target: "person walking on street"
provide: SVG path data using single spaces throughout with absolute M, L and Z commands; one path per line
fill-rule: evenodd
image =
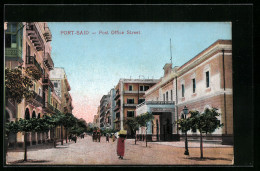
M 118 141 L 117 144 L 117 154 L 119 157 L 119 159 L 123 159 L 124 154 L 125 150 L 125 145 L 126 131 L 124 130 L 120 130 L 119 135 Z
M 116 137 L 114 133 L 112 137 L 113 143 L 116 139 Z
M 109 142 L 109 134 L 107 132 L 106 137 L 106 142 L 110 143 Z

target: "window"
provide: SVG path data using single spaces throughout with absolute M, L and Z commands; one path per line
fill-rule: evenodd
M 197 92 L 196 91 L 196 82 L 195 77 L 193 80 L 192 78 L 193 89 L 193 93 Z
M 5 39 L 5 47 L 8 48 L 16 48 L 17 46 L 17 35 L 16 37 L 17 33 L 17 24 L 15 23 L 8 23 L 7 26 L 6 34 Z
M 184 84 L 180 85 L 182 86 L 182 97 L 184 97 L 185 89 L 184 88 Z
M 168 101 L 168 92 L 166 92 L 166 101 Z
M 144 91 L 144 86 L 140 86 L 139 90 L 142 91 Z
M 41 97 L 41 88 L 39 88 L 38 93 Z
M 163 101 L 165 101 L 165 94 L 163 94 Z
M 34 82 L 33 86 L 33 90 L 36 91 L 36 84 Z
M 129 91 L 132 91 L 132 87 L 133 89 L 132 85 L 129 85 Z
M 55 81 L 54 86 L 55 87 L 56 87 L 57 89 L 58 85 Z
M 171 89 L 171 101 L 173 101 L 173 91 Z
M 127 104 L 134 104 L 134 99 L 127 99 Z
M 127 117 L 134 117 L 134 111 L 127 111 Z
M 210 80 L 209 75 L 209 71 L 207 71 L 206 74 L 206 87 L 208 88 L 210 86 L 209 83 L 209 78 Z
M 149 88 L 149 86 L 144 86 L 144 91 L 147 91 Z
M 7 48 L 11 48 L 11 34 L 6 34 L 5 39 L 5 47 Z
M 146 100 L 144 99 L 139 99 L 138 102 L 138 104 L 140 104 Z

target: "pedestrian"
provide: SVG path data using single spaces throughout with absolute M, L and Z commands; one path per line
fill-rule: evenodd
M 119 157 L 119 159 L 123 159 L 124 154 L 125 150 L 125 145 L 126 131 L 124 130 L 120 130 L 119 135 L 118 141 L 117 144 L 117 154 Z
M 109 142 L 109 134 L 107 132 L 106 137 L 106 142 L 110 143 Z
M 114 133 L 112 136 L 113 143 L 116 139 L 116 137 Z

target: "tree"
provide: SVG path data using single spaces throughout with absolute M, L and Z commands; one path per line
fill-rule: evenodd
M 147 146 L 147 135 L 148 123 L 154 119 L 154 117 L 152 113 L 147 112 L 145 113 L 144 113 L 136 117 L 137 123 L 138 121 L 139 126 L 147 128 L 146 129 L 146 148 Z
M 33 67 L 29 67 L 25 69 L 24 68 L 19 66 L 19 67 L 12 69 L 6 68 L 5 71 L 5 89 L 6 99 L 10 99 L 14 104 L 19 103 L 25 98 L 27 99 L 33 97 L 34 93 L 30 88 L 33 86 L 33 80 L 38 80 L 40 79 L 42 74 L 37 69 L 36 71 Z M 8 142 L 7 133 L 5 133 L 5 145 Z M 22 70 L 25 70 L 26 75 L 22 73 Z M 7 146 L 5 149 L 5 155 L 7 152 Z M 3 129 L 6 131 L 7 128 Z
M 217 129 L 221 127 L 223 127 L 223 123 L 221 124 L 219 119 L 217 117 L 221 114 L 216 111 L 219 109 L 215 108 L 210 109 L 206 108 L 202 114 L 198 114 L 199 112 L 192 113 L 191 122 L 195 123 L 192 127 L 193 132 L 195 129 L 199 130 L 200 134 L 200 144 L 201 158 L 203 158 L 203 142 L 202 135 L 204 132 L 207 136 L 208 133 L 212 133 Z
M 135 136 L 135 145 L 136 143 L 136 132 L 139 128 L 139 125 L 137 119 L 133 117 L 129 117 L 131 118 L 127 118 L 125 121 L 125 124 L 129 126 L 128 127 L 132 130 L 130 131 L 134 132 Z
M 193 132 L 195 132 L 198 130 L 200 133 L 200 146 L 201 158 L 203 158 L 203 141 L 202 136 L 203 134 L 212 133 L 217 129 L 223 126 L 223 124 L 221 124 L 219 119 L 217 117 L 221 115 L 216 111 L 219 109 L 215 108 L 210 109 L 206 108 L 203 113 L 199 113 L 198 111 L 190 111 L 190 117 L 186 119 L 182 118 L 177 121 L 178 125 L 179 125 L 179 129 L 183 131 L 184 132 L 190 130 Z
M 27 161 L 27 133 L 30 132 L 34 131 L 37 132 L 42 132 L 50 129 L 51 125 L 47 117 L 42 117 L 44 118 L 38 118 L 24 119 L 20 118 L 19 120 L 15 122 L 11 122 L 6 124 L 6 132 L 7 134 L 12 133 L 24 132 L 25 143 L 24 146 L 25 146 L 24 151 L 24 161 Z
M 65 128 L 66 134 L 65 132 L 66 136 L 66 142 L 67 144 L 68 136 L 68 130 L 74 126 L 76 124 L 77 120 L 74 116 L 74 115 L 70 113 L 66 113 L 64 117 L 62 122 L 63 122 L 62 124 Z

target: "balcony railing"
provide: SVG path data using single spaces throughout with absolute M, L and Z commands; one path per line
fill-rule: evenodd
M 134 104 L 124 103 L 124 107 L 135 107 L 139 104 Z
M 45 102 L 45 104 L 44 109 L 48 112 L 52 113 L 56 113 L 55 110 L 56 108 L 52 106 L 49 102 Z
M 43 85 L 49 85 L 50 87 L 51 88 L 52 88 L 53 90 L 54 86 L 50 79 L 49 78 L 48 74 L 47 76 L 44 76 L 42 80 Z
M 54 64 L 49 52 L 45 52 L 43 60 L 44 60 L 44 63 L 49 70 L 52 70 L 54 68 Z
M 33 43 L 37 51 L 42 51 L 44 48 L 44 44 L 40 34 L 34 22 L 30 22 L 32 23 L 28 23 L 26 27 L 26 30 L 27 34 L 29 37 L 32 43 L 32 45 Z
M 41 66 L 37 61 L 34 56 L 27 56 L 26 59 L 26 66 L 28 67 L 33 66 L 31 67 L 36 67 L 36 69 L 38 69 L 42 74 L 43 72 L 43 68 L 42 70 Z
M 144 91 L 130 91 L 126 90 L 128 91 L 124 91 L 124 94 L 139 94 L 137 93 L 141 94 L 144 94 L 146 92 Z
M 136 106 L 138 107 L 136 108 L 140 107 L 144 105 L 173 105 L 176 103 L 173 101 L 145 101 L 140 104 Z
M 43 98 L 35 92 L 33 92 L 33 97 L 26 99 L 26 101 L 33 104 L 37 106 L 43 106 L 44 102 Z

